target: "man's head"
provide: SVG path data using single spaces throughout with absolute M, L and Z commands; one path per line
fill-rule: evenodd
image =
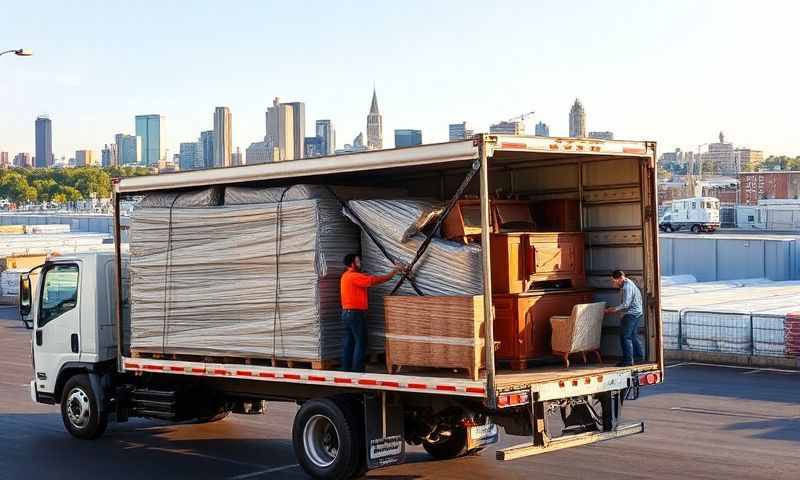
M 351 268 L 357 271 L 361 269 L 361 258 L 359 254 L 350 253 L 344 257 L 344 264 L 349 268 Z
M 612 272 L 612 281 L 613 285 L 617 288 L 621 288 L 626 278 L 624 272 L 620 270 L 616 270 Z

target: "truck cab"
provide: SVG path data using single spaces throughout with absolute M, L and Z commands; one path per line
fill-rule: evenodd
M 28 275 L 22 281 L 20 304 L 20 312 L 24 318 L 30 318 L 33 325 L 32 335 L 34 376 L 30 384 L 32 399 L 39 402 L 53 404 L 62 402 L 64 395 L 64 386 L 69 378 L 79 373 L 88 375 L 90 379 L 101 369 L 115 369 L 116 345 L 114 330 L 114 319 L 116 305 L 114 255 L 110 253 L 93 253 L 70 256 L 53 257 L 41 266 L 38 278 Z

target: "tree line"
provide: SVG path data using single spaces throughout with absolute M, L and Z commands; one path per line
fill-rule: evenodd
M 62 168 L 20 168 L 0 169 L 0 198 L 19 204 L 38 202 L 53 202 L 61 204 L 93 198 L 107 198 L 111 196 L 111 179 L 115 177 L 149 175 L 149 169 L 142 167 L 126 167 L 94 167 Z

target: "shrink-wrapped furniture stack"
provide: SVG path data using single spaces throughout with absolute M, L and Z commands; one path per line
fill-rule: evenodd
M 344 267 L 341 261 L 345 254 L 358 250 L 358 231 L 340 212 L 339 203 L 323 190 L 308 185 L 288 188 L 253 189 L 230 187 L 223 192 L 213 188 L 185 194 L 157 194 L 146 197 L 134 211 L 131 226 L 131 349 L 136 352 L 263 358 L 322 362 L 339 358 L 344 330 L 340 318 L 338 281 Z

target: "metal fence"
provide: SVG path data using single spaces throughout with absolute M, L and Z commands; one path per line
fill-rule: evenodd
M 662 315 L 664 338 L 664 348 L 670 350 L 698 351 L 774 357 L 789 357 L 785 343 L 785 316 L 781 315 L 751 314 L 686 310 L 662 310 Z

